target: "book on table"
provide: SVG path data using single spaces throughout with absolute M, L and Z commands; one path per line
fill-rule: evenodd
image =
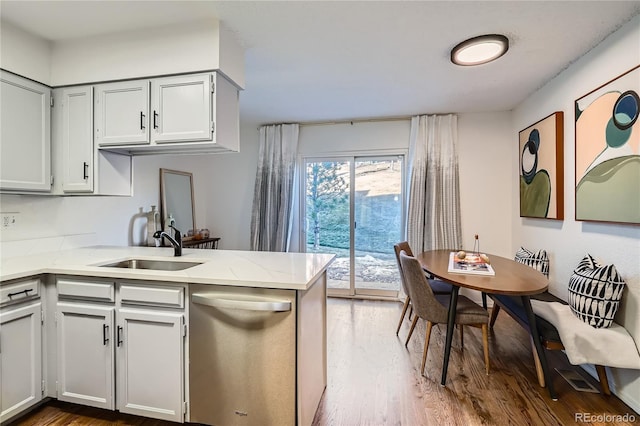
M 464 259 L 461 259 L 456 256 L 457 252 L 451 252 L 449 260 L 448 272 L 453 273 L 484 275 L 495 275 L 495 272 L 489 263 L 482 259 L 478 253 L 467 253 Z

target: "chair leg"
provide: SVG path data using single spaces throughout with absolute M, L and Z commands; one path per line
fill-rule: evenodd
M 403 321 L 407 310 L 409 306 L 410 300 L 408 296 L 407 296 L 405 300 L 401 316 L 397 327 L 396 334 L 397 335 L 398 335 Z
M 533 354 L 534 362 L 537 376 L 540 387 L 544 388 L 546 385 L 544 374 L 539 357 L 538 356 L 533 339 L 530 337 L 531 346 Z
M 484 292 L 481 293 L 482 299 L 482 304 L 484 309 L 486 310 L 487 308 L 487 294 Z
M 610 388 L 609 388 L 607 375 L 605 367 L 602 365 L 596 365 L 596 368 L 598 375 L 603 395 L 611 395 Z
M 460 341 L 461 346 L 461 350 L 465 349 L 464 348 L 464 329 L 463 325 L 459 325 Z
M 490 366 L 489 355 L 488 329 L 488 324 L 484 323 L 482 325 L 483 345 L 484 351 L 484 355 L 486 371 L 486 375 L 489 375 Z
M 412 318 L 413 310 L 413 306 L 411 303 L 409 306 L 409 320 L 413 319 Z
M 418 316 L 416 315 L 413 320 L 411 324 L 410 330 L 405 343 L 405 346 L 407 346 L 411 337 L 417 322 L 418 318 Z
M 489 322 L 489 327 L 492 328 L 493 328 L 498 314 L 500 310 L 500 306 L 495 303 L 494 303 L 492 308 L 491 310 L 491 314 Z
M 426 361 L 428 349 L 430 339 L 430 335 L 432 330 L 433 323 L 429 321 L 427 321 L 427 325 L 425 339 L 421 369 L 421 375 L 424 375 L 424 372 Z

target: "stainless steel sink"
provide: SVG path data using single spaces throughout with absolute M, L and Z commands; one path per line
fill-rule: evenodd
M 175 271 L 187 269 L 201 264 L 201 262 L 175 261 L 165 260 L 134 259 L 130 259 L 108 264 L 100 265 L 103 267 L 112 267 L 132 269 L 162 270 L 171 271 Z

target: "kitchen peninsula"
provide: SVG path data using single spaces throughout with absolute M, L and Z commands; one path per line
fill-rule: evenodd
M 326 270 L 334 255 L 185 249 L 181 257 L 174 257 L 172 248 L 96 246 L 1 260 L 0 295 L 2 406 L 0 421 L 5 422 L 49 397 L 71 402 L 155 418 L 209 424 L 311 424 L 326 383 Z

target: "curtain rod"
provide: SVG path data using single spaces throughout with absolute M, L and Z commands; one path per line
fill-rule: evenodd
M 297 124 L 301 127 L 306 126 L 319 126 L 330 125 L 345 124 L 366 123 L 382 122 L 403 121 L 410 121 L 415 115 L 410 116 L 401 116 L 381 118 L 374 118 L 350 119 L 329 121 L 291 122 L 287 122 L 263 124 L 258 126 L 258 130 L 263 126 L 275 125 L 280 124 Z M 417 114 L 416 116 L 427 115 L 444 115 L 455 114 L 453 113 L 445 113 L 443 114 Z
M 399 121 L 410 121 L 413 116 L 405 116 L 403 117 L 372 118 L 366 119 L 351 119 L 329 121 L 303 122 L 287 122 L 275 123 L 263 124 L 258 126 L 258 130 L 263 126 L 277 125 L 286 124 L 298 124 L 300 127 L 305 126 L 317 126 L 330 125 L 345 124 L 350 123 L 350 124 L 370 122 L 376 122 Z
M 345 124 L 366 123 L 380 122 L 399 121 L 410 121 L 413 116 L 404 116 L 402 117 L 373 118 L 365 119 L 352 119 L 328 121 L 307 122 L 303 122 L 297 123 L 301 126 L 317 126 L 328 125 Z

